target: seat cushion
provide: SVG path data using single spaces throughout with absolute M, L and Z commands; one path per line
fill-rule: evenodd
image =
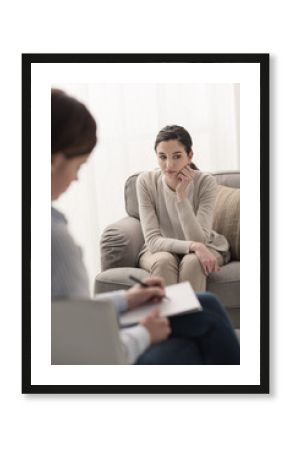
M 240 189 L 237 189 L 219 185 L 217 195 L 214 216 L 213 229 L 220 234 L 224 235 L 227 239 L 230 245 L 231 259 L 239 261 L 240 259 Z
M 129 275 L 132 275 L 142 280 L 143 279 L 149 276 L 149 273 L 141 268 L 124 267 L 122 268 L 114 268 L 106 270 L 97 275 L 95 279 L 95 285 L 94 290 L 95 294 L 97 294 L 111 291 L 130 288 L 134 283 L 129 279 Z
M 232 261 L 221 268 L 221 270 L 210 274 L 207 280 L 207 290 L 216 294 L 221 300 L 225 307 L 230 308 L 240 308 L 240 262 L 236 261 Z

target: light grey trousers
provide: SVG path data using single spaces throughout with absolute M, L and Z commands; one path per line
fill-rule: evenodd
M 164 277 L 166 285 L 169 285 L 184 281 L 190 281 L 192 288 L 196 291 L 206 291 L 206 278 L 201 265 L 195 253 L 190 253 L 183 256 L 179 256 L 165 251 L 153 253 L 147 250 L 144 254 L 142 254 L 139 260 L 139 266 L 148 271 L 151 275 Z M 210 248 L 208 249 L 216 256 L 219 267 L 225 263 L 222 255 L 214 249 Z

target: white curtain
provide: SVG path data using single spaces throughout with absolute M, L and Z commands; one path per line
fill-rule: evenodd
M 173 124 L 181 125 L 189 131 L 193 139 L 194 161 L 202 171 L 239 170 L 239 84 L 58 84 L 54 86 L 62 89 L 85 103 L 96 119 L 98 126 L 98 135 L 99 141 L 87 164 L 81 169 L 78 182 L 72 184 L 68 190 L 54 205 L 66 214 L 72 235 L 83 249 L 84 262 L 87 268 L 92 290 L 94 277 L 100 270 L 100 258 L 99 243 L 101 234 L 106 226 L 125 216 L 124 197 L 124 183 L 131 174 L 145 170 L 151 170 L 157 166 L 154 150 L 155 137 L 159 130 L 166 125 Z

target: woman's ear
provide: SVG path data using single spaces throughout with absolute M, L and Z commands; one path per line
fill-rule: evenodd
M 193 157 L 193 153 L 194 154 L 192 150 L 188 153 L 188 157 L 190 158 L 191 161 Z
M 56 153 L 51 155 L 51 171 L 54 172 L 61 166 L 64 158 L 65 157 L 61 154 L 63 153 Z

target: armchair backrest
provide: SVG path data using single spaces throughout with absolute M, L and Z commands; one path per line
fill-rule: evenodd
M 131 175 L 127 180 L 125 184 L 124 197 L 125 195 L 125 208 L 128 215 L 137 219 L 140 219 L 139 215 L 138 202 L 136 188 L 136 183 L 138 176 L 141 173 L 138 173 Z
M 139 172 L 130 176 L 127 180 L 125 186 L 125 206 L 127 214 L 132 217 L 139 219 L 138 201 L 136 191 L 136 183 Z M 211 174 L 215 177 L 218 184 L 221 185 L 234 188 L 240 188 L 240 171 L 225 171 L 223 172 L 218 172 Z

